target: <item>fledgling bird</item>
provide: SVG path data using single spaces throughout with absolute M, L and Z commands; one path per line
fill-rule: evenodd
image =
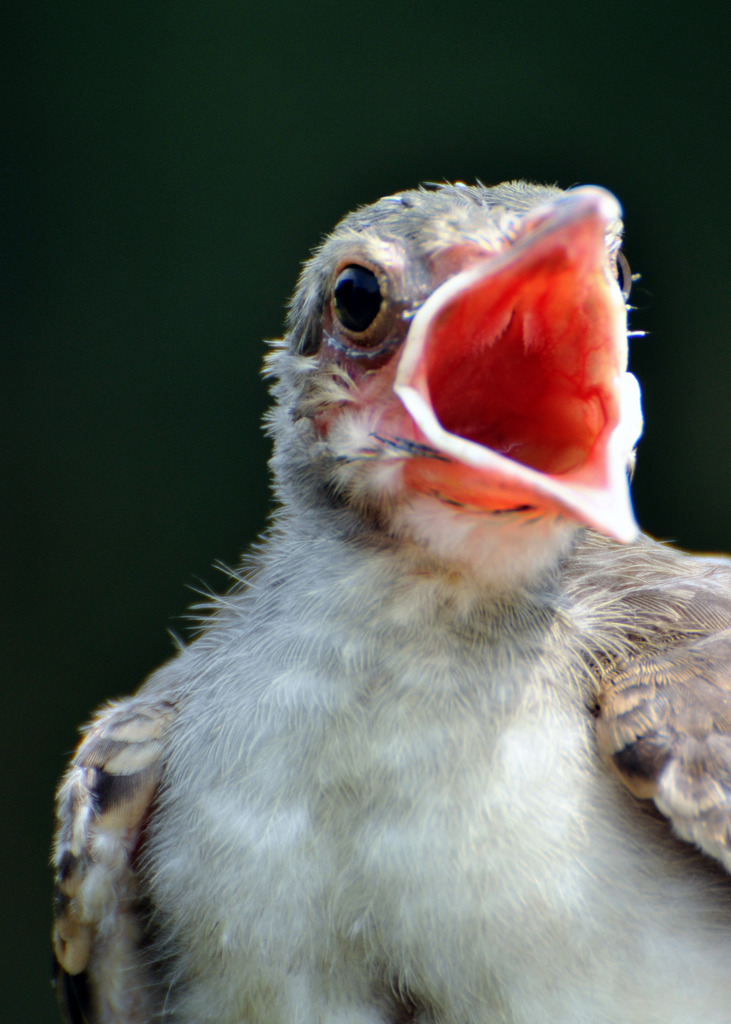
M 59 991 L 70 1020 L 107 1024 L 679 1024 L 730 1024 L 731 1007 L 731 565 L 724 558 L 692 557 L 638 533 L 629 498 L 628 472 L 641 426 L 639 387 L 626 368 L 629 270 L 621 251 L 621 213 L 615 198 L 596 186 L 562 190 L 513 182 L 494 187 L 446 185 L 398 193 L 345 217 L 306 264 L 291 304 L 285 337 L 267 358 L 275 402 L 268 420 L 278 509 L 268 534 L 229 594 L 215 600 L 200 633 L 132 697 L 105 706 L 88 727 L 59 790 L 55 863 L 59 888 L 55 936 Z

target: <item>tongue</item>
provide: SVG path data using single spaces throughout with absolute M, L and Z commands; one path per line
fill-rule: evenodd
M 641 429 L 639 387 L 627 370 L 626 313 L 621 293 L 607 268 L 606 234 L 621 212 L 613 197 L 601 189 L 585 187 L 566 194 L 534 212 L 511 247 L 450 278 L 434 292 L 414 318 L 401 357 L 394 387 L 423 439 L 443 457 L 414 459 L 404 468 L 411 486 L 459 503 L 493 511 L 525 506 L 567 515 L 618 540 L 631 541 L 637 533 L 628 490 L 627 464 Z

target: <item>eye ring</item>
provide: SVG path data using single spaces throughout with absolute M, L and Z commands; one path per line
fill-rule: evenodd
M 629 299 L 632 283 L 632 275 L 629 263 L 623 252 L 619 250 L 616 255 L 616 278 L 625 302 Z
M 335 280 L 332 291 L 332 302 L 334 314 L 345 329 L 360 341 L 367 340 L 360 337 L 366 334 L 379 317 L 385 303 L 385 299 L 379 278 L 373 269 L 362 264 L 350 263 L 341 268 Z

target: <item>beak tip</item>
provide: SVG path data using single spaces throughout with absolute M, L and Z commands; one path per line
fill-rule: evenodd
M 625 485 L 622 495 L 616 495 L 616 504 L 603 515 L 598 515 L 591 524 L 591 528 L 600 533 L 621 544 L 630 544 L 637 540 L 641 531 L 635 516 L 630 497 L 629 486 Z
M 559 201 L 561 205 L 566 204 L 567 208 L 584 210 L 588 212 L 592 212 L 607 223 L 622 218 L 623 212 L 619 202 L 613 194 L 600 186 L 592 185 L 583 185 L 567 191 Z

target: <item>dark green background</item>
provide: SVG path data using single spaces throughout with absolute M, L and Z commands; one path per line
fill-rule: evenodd
M 74 2 L 24 6 L 4 15 L 5 139 L 2 158 L 4 306 L 3 406 L 5 554 L 4 725 L 3 928 L 2 1021 L 55 1021 L 48 981 L 48 842 L 54 781 L 74 743 L 76 726 L 100 700 L 127 692 L 171 650 L 166 630 L 185 633 L 189 587 L 224 583 L 211 564 L 234 561 L 266 522 L 266 446 L 258 431 L 266 393 L 260 380 L 261 338 L 277 336 L 301 258 L 351 206 L 427 179 L 499 180 L 517 176 L 561 183 L 596 182 L 615 190 L 626 208 L 628 260 L 641 274 L 634 325 L 651 333 L 634 344 L 633 366 L 643 382 L 647 420 L 635 488 L 640 521 L 653 533 L 704 549 L 731 547 L 729 264 L 728 25 L 718 21 L 721 3 L 433 3 L 374 3 Z

